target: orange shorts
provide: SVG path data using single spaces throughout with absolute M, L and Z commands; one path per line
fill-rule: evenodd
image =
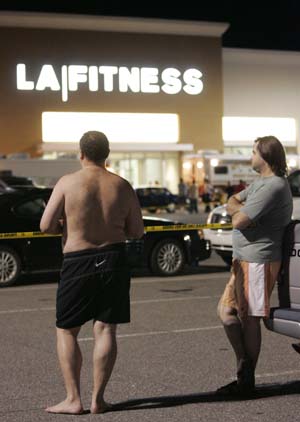
M 234 259 L 232 264 L 231 277 L 225 288 L 224 292 L 220 300 L 219 305 L 236 309 L 239 315 L 242 319 L 248 316 L 267 317 L 269 316 L 270 308 L 270 297 L 276 281 L 281 265 L 281 261 L 270 262 L 261 264 L 248 262 Z

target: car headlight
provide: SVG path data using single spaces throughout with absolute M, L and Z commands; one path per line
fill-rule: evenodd
M 191 242 L 191 240 L 190 235 L 185 235 L 184 237 L 184 241 L 187 242 Z
M 219 224 L 230 224 L 231 223 L 231 219 L 229 218 L 221 218 L 219 222 Z

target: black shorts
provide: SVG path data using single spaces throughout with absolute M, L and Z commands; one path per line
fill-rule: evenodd
M 90 320 L 96 320 L 112 324 L 125 323 L 130 322 L 130 271 L 127 261 L 124 243 L 118 243 L 99 248 L 96 248 L 73 252 L 65 253 L 62 266 L 61 277 L 57 291 L 56 308 L 56 326 L 59 328 L 73 328 L 81 325 Z

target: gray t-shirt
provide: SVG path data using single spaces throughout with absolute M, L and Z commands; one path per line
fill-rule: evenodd
M 255 263 L 260 263 L 281 260 L 281 247 L 284 230 L 291 219 L 293 206 L 291 190 L 285 177 L 271 176 L 269 177 L 261 177 L 244 190 L 239 193 L 244 204 L 240 211 L 244 213 L 251 219 L 253 223 L 245 229 L 240 230 L 236 229 L 233 230 L 233 257 L 242 260 Z

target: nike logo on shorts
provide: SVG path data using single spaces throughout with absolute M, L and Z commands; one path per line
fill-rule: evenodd
M 95 264 L 96 267 L 98 267 L 102 265 L 102 264 L 106 262 L 106 260 L 104 260 L 100 262 Z

